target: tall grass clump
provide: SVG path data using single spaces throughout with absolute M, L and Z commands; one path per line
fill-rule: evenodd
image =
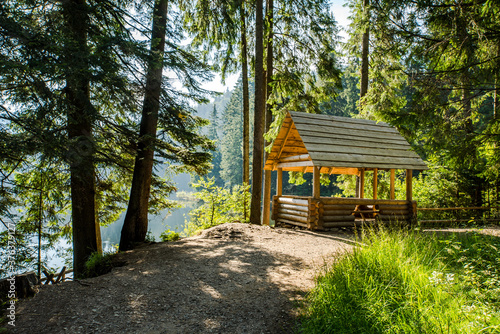
M 463 236 L 427 234 L 405 230 L 390 230 L 382 227 L 378 230 L 365 230 L 360 237 L 359 245 L 336 260 L 317 280 L 316 286 L 308 296 L 300 325 L 304 333 L 500 333 L 500 263 L 497 249 L 500 245 L 499 239 L 477 234 Z

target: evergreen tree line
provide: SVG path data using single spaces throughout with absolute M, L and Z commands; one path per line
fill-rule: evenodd
M 212 79 L 212 70 L 219 71 L 223 78 L 230 72 L 241 71 L 241 93 L 237 93 L 217 122 L 217 109 L 212 112 L 212 126 L 222 128 L 224 146 L 220 151 L 220 173 L 228 182 L 250 182 L 250 156 L 254 166 L 261 166 L 264 155 L 264 131 L 271 125 L 273 115 L 282 115 L 285 109 L 315 110 L 340 84 L 333 43 L 336 39 L 336 26 L 326 1 L 314 0 L 267 2 L 265 9 L 263 1 L 198 1 L 72 0 L 61 2 L 42 0 L 6 1 L 0 3 L 0 75 L 1 99 L 0 120 L 1 221 L 5 228 L 1 233 L 1 245 L 6 245 L 12 233 L 16 243 L 16 270 L 28 269 L 44 262 L 33 253 L 35 236 L 43 247 L 50 248 L 61 234 L 70 237 L 73 243 L 73 264 L 76 278 L 83 274 L 85 262 L 92 253 L 101 251 L 100 226 L 111 223 L 122 213 L 126 213 L 119 249 L 126 250 L 145 240 L 149 213 L 172 207 L 167 197 L 176 188 L 166 175 L 159 174 L 167 163 L 169 172 L 208 173 L 215 148 L 213 139 L 221 135 L 217 130 L 199 131 L 209 122 L 195 115 L 192 105 L 207 102 L 212 92 L 203 89 L 201 83 Z M 255 202 L 253 223 L 260 223 L 260 188 L 261 168 L 253 168 Z M 2 253 L 2 275 L 8 275 L 8 254 Z M 243 131 L 243 142 L 236 141 L 236 127 Z M 244 151 L 240 162 L 231 151 Z M 192 38 L 191 45 L 181 46 L 186 37 Z M 250 111 L 252 103 L 255 111 L 252 122 Z M 317 69 L 311 73 L 311 64 Z M 242 102 L 242 111 L 236 105 Z

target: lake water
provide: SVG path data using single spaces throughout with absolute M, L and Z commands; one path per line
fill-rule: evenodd
M 172 211 L 166 218 L 163 214 L 149 217 L 148 232 L 149 230 L 151 236 L 154 237 L 155 241 L 160 241 L 160 234 L 166 230 L 169 229 L 176 232 L 183 232 L 185 221 L 190 219 L 188 215 L 192 207 L 187 204 L 185 207 Z M 101 236 L 103 244 L 103 250 L 106 251 L 110 250 L 113 246 L 119 244 L 120 236 L 125 214 L 124 212 L 117 221 L 105 227 L 101 227 Z
M 166 216 L 167 213 L 149 217 L 148 231 L 150 231 L 150 235 L 154 237 L 155 241 L 160 241 L 160 234 L 168 229 L 181 233 L 184 229 L 185 221 L 189 220 L 189 212 L 193 209 L 193 205 L 188 203 L 183 207 L 175 210 Z M 117 221 L 105 227 L 101 227 L 101 234 L 103 250 L 105 252 L 110 252 L 115 250 L 120 240 L 121 231 L 123 224 L 125 213 L 123 213 Z M 62 268 L 64 265 L 64 259 L 61 255 L 64 251 L 72 246 L 67 239 L 60 239 L 55 249 L 48 251 L 46 255 L 49 260 L 47 263 L 47 267 L 52 268 Z

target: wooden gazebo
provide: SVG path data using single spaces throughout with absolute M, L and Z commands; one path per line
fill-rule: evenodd
M 322 229 L 327 227 L 350 226 L 358 222 L 370 220 L 410 220 L 416 213 L 416 202 L 412 200 L 412 171 L 428 169 L 426 165 L 397 130 L 386 123 L 360 119 L 294 112 L 288 112 L 265 164 L 265 170 L 277 170 L 277 192 L 273 199 L 272 216 L 273 220 L 314 229 Z M 360 176 L 359 198 L 320 197 L 320 174 L 348 174 Z M 282 194 L 282 171 L 313 172 L 313 185 L 312 196 L 288 196 Z M 379 170 L 390 170 L 390 199 L 379 199 L 377 195 L 377 174 Z M 396 169 L 406 169 L 406 200 L 395 200 L 394 183 Z M 373 199 L 364 198 L 364 180 L 366 171 L 373 172 Z M 264 223 L 268 224 L 270 208 L 265 206 L 270 204 L 270 180 L 265 183 L 264 216 Z

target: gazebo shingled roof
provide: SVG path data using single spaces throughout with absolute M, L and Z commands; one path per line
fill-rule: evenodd
M 368 170 L 377 168 L 386 170 L 393 169 L 424 170 L 428 168 L 423 160 L 413 151 L 408 143 L 396 129 L 383 122 L 325 115 L 311 114 L 300 112 L 288 112 L 266 162 L 265 169 L 270 170 L 280 168 L 284 171 L 294 171 L 313 172 L 313 167 L 319 167 L 321 173 L 338 174 L 358 174 L 360 169 Z

